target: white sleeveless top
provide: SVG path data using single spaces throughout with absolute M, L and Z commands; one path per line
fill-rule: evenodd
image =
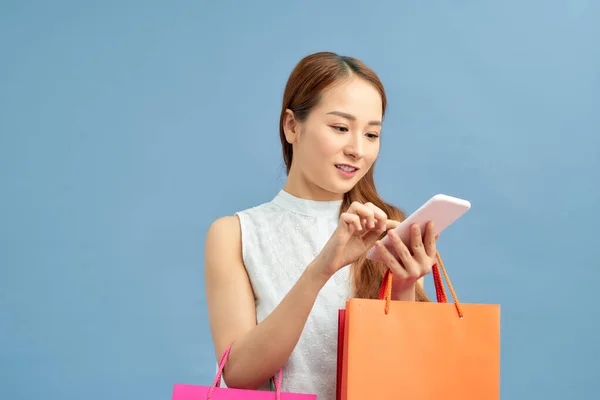
M 305 269 L 320 252 L 338 225 L 341 201 L 316 201 L 297 198 L 282 190 L 271 201 L 237 213 L 241 223 L 243 260 L 255 294 L 257 318 L 259 323 L 272 312 L 296 282 Z M 282 391 L 317 395 L 319 400 L 335 400 L 337 363 L 338 310 L 344 308 L 351 291 L 348 266 L 337 272 L 320 291 L 298 343 L 283 369 Z

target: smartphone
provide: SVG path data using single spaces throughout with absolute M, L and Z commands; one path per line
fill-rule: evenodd
M 438 235 L 471 208 L 471 203 L 466 200 L 442 194 L 437 194 L 431 198 L 394 229 L 407 247 L 410 245 L 410 226 L 418 223 L 424 235 L 426 225 L 428 221 L 433 221 Z M 384 261 L 375 247 L 373 247 L 367 251 L 367 258 L 374 261 Z M 381 241 L 395 257 L 399 259 L 388 236 Z

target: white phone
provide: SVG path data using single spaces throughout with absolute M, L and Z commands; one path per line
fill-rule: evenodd
M 466 200 L 442 194 L 437 194 L 431 198 L 394 229 L 398 234 L 399 238 L 408 246 L 410 245 L 410 226 L 418 223 L 424 235 L 426 225 L 428 221 L 433 221 L 435 225 L 435 229 L 438 234 L 449 226 L 471 208 L 471 203 Z M 376 247 L 372 247 L 367 253 L 367 258 L 374 261 L 384 261 Z M 398 259 L 398 257 L 388 236 L 381 241 L 393 255 Z

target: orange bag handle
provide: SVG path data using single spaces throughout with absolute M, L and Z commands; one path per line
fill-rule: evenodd
M 436 252 L 437 263 L 433 265 L 432 270 L 433 277 L 437 301 L 439 303 L 448 303 L 447 298 L 439 268 L 441 269 L 449 288 L 454 301 L 455 307 L 460 318 L 464 317 L 463 312 L 442 260 L 439 252 Z M 392 280 L 392 274 L 390 269 L 388 269 L 383 278 L 378 299 L 381 300 L 385 299 L 385 314 L 388 314 L 391 302 Z

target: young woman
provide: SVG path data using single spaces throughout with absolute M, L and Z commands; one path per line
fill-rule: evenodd
M 280 120 L 280 136 L 288 177 L 284 187 L 271 201 L 217 220 L 209 228 L 206 239 L 205 256 L 206 295 L 214 347 L 218 358 L 232 345 L 223 377 L 227 387 L 261 389 L 283 367 L 283 391 L 317 394 L 319 400 L 335 400 L 337 349 L 337 315 L 349 297 L 377 298 L 384 273 L 389 268 L 393 274 L 393 299 L 405 301 L 429 301 L 418 280 L 430 272 L 435 260 L 437 236 L 433 224 L 428 223 L 425 233 L 413 226 L 410 243 L 404 243 L 390 230 L 389 234 L 402 261 L 398 262 L 378 241 L 404 217 L 400 211 L 380 198 L 374 186 L 373 167 L 379 153 L 382 124 L 386 106 L 386 95 L 382 84 L 374 72 L 358 60 L 326 52 L 306 56 L 293 70 L 285 89 Z M 365 252 L 373 245 L 378 246 L 388 260 L 384 263 L 375 263 L 365 258 Z

